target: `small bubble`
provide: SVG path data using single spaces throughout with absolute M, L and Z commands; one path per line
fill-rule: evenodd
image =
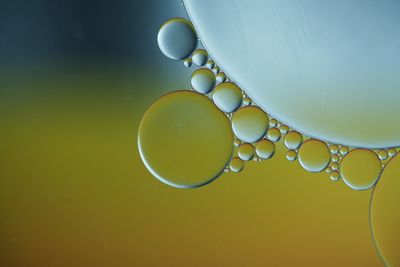
M 245 144 L 241 144 L 238 149 L 238 154 L 239 158 L 245 161 L 249 161 L 250 160 L 254 157 L 255 151 L 255 149 L 253 145 L 248 143 L 243 143 Z
M 275 151 L 275 145 L 272 141 L 265 139 L 263 139 L 256 144 L 256 154 L 262 159 L 268 159 L 272 157 L 274 155 Z
M 334 144 L 335 145 L 331 145 L 330 150 L 332 154 L 337 154 L 339 151 L 339 147 L 338 146 Z
M 344 156 L 348 154 L 349 150 L 350 149 L 346 146 L 342 146 L 339 150 L 341 155 Z
M 330 166 L 332 170 L 338 170 L 339 168 L 339 164 L 336 162 L 335 162 L 330 165 Z
M 194 71 L 191 77 L 191 83 L 192 87 L 195 91 L 200 93 L 205 94 L 209 93 L 213 88 L 215 85 L 215 76 L 210 70 L 203 68 Z
M 277 127 L 278 122 L 277 121 L 276 119 L 271 119 L 270 122 L 269 126 L 272 127 Z
M 215 66 L 212 70 L 215 75 L 216 75 L 220 72 L 220 68 L 217 66 Z
M 331 158 L 330 152 L 328 146 L 324 142 L 314 139 L 310 139 L 305 141 L 300 148 L 299 153 L 299 161 L 301 166 L 306 170 L 310 172 L 321 172 L 329 165 Z
M 202 49 L 197 49 L 193 54 L 192 56 L 192 60 L 194 64 L 200 67 L 204 66 L 206 63 L 208 59 L 208 55 L 206 51 Z
M 242 160 L 238 157 L 233 157 L 230 163 L 230 170 L 234 172 L 238 172 L 242 171 L 244 167 L 244 163 L 243 160 Z
M 212 97 L 214 102 L 218 108 L 224 112 L 229 113 L 233 112 L 241 106 L 242 102 L 241 89 L 232 83 L 221 83 L 214 89 Z
M 294 150 L 290 150 L 286 153 L 286 157 L 289 161 L 293 161 L 296 160 L 297 156 L 297 152 Z
M 274 142 L 275 142 L 279 141 L 281 137 L 281 133 L 279 129 L 277 128 L 272 128 L 268 130 L 267 135 L 268 139 Z
M 249 98 L 248 97 L 244 97 L 243 100 L 243 105 L 247 106 L 251 104 L 252 102 L 253 101 Z
M 333 154 L 331 158 L 332 162 L 337 162 L 341 159 L 340 158 L 338 155 L 334 154 L 334 156 Z
M 262 138 L 265 134 L 268 128 L 269 120 L 267 115 L 264 111 L 259 108 L 255 106 L 245 106 L 247 107 L 242 107 L 235 112 L 232 118 L 232 128 L 235 134 L 240 140 L 248 143 L 252 143 L 256 142 Z
M 281 133 L 283 134 L 287 134 L 288 130 L 289 132 L 289 127 L 285 125 L 281 125 L 280 128 Z
M 206 67 L 210 69 L 214 68 L 215 64 L 213 60 L 208 60 L 206 64 Z
M 338 181 L 340 179 L 340 175 L 339 171 L 333 170 L 335 171 L 332 171 L 330 175 L 330 179 L 333 181 Z
M 183 62 L 185 67 L 190 68 L 192 65 L 192 59 L 190 58 L 188 58 L 183 61 L 185 62 Z
M 392 156 L 396 155 L 396 150 L 394 148 L 390 148 L 388 151 L 388 155 L 391 157 L 394 157 Z
M 190 56 L 195 49 L 197 45 L 198 40 L 194 29 L 192 25 L 188 20 L 181 18 L 173 18 L 163 23 L 159 30 L 157 37 L 158 46 L 163 54 L 167 57 L 174 60 L 181 60 L 186 58 Z
M 295 131 L 291 131 L 287 133 L 284 139 L 284 143 L 286 147 L 290 150 L 294 150 L 300 147 L 303 141 L 303 138 L 301 134 Z
M 239 145 L 240 147 L 241 141 L 239 139 L 235 139 L 234 142 L 234 146 L 238 147 Z
M 378 153 L 378 157 L 382 160 L 386 160 L 388 157 L 388 152 L 384 150 L 379 150 Z
M 327 173 L 331 173 L 332 172 L 332 168 L 331 167 L 327 167 L 326 170 Z
M 344 182 L 351 188 L 355 190 L 366 190 L 371 188 L 376 182 L 381 172 L 381 162 L 378 157 L 373 151 L 366 149 L 354 149 L 347 154 L 343 159 L 340 166 L 341 174 Z
M 220 74 L 219 72 L 216 76 L 216 80 L 218 84 L 222 83 L 226 81 L 226 76 L 222 71 Z

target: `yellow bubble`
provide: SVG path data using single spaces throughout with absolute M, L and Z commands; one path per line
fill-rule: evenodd
M 225 82 L 220 84 L 214 89 L 212 98 L 217 107 L 221 110 L 227 113 L 229 113 L 233 112 L 239 108 L 241 106 L 242 102 L 242 94 L 240 88 L 234 84 L 229 82 Z
M 191 82 L 192 88 L 196 91 L 200 93 L 205 94 L 209 93 L 214 87 L 216 82 L 215 77 L 215 76 L 210 70 L 203 68 L 199 69 L 198 69 L 194 72 L 193 73 L 191 77 Z
M 275 145 L 272 141 L 265 139 L 263 139 L 256 144 L 256 153 L 260 159 L 268 159 L 272 157 L 274 155 L 275 151 Z
M 251 104 L 252 102 L 252 100 L 250 98 L 246 97 L 244 98 L 243 99 L 243 105 L 245 105 L 246 106 Z
M 392 148 L 391 147 L 388 151 L 388 155 L 391 157 L 394 157 L 392 156 L 396 155 L 397 151 L 396 153 L 396 149 Z
M 238 155 L 240 159 L 247 161 L 251 160 L 254 156 L 255 152 L 255 149 L 253 145 L 248 143 L 243 143 L 245 144 L 241 144 L 238 149 Z
M 339 147 L 336 145 L 331 145 L 330 150 L 332 154 L 337 154 L 339 150 Z
M 239 139 L 243 141 L 248 143 L 252 143 L 256 142 L 262 138 L 265 134 L 268 128 L 269 120 L 267 115 L 264 111 L 259 108 L 255 106 L 246 106 L 242 107 L 235 112 L 232 118 L 232 127 L 235 134 Z
M 335 170 L 330 173 L 330 177 L 332 181 L 338 181 L 340 179 L 340 175 L 339 171 Z
M 289 127 L 285 125 L 281 125 L 280 128 L 281 133 L 283 134 L 287 134 L 288 130 L 289 132 Z
M 194 64 L 200 67 L 205 65 L 208 59 L 208 53 L 203 49 L 198 49 L 193 53 L 192 58 L 192 60 Z
M 271 119 L 269 125 L 271 127 L 276 127 L 278 123 L 276 119 Z
M 237 157 L 233 157 L 230 163 L 230 170 L 234 172 L 238 172 L 242 171 L 244 167 L 244 161 Z
M 378 157 L 382 160 L 386 160 L 388 158 L 388 154 L 386 150 L 379 150 L 378 153 Z
M 290 150 L 293 150 L 299 148 L 303 141 L 303 138 L 301 134 L 295 131 L 289 131 L 291 132 L 287 133 L 284 139 L 284 143 L 286 147 Z
M 148 170 L 161 181 L 169 185 L 180 188 L 191 188 L 204 185 L 212 181 L 222 174 L 233 153 L 233 135 L 229 121 L 223 112 L 218 110 L 207 97 L 191 91 L 176 91 L 160 98 L 148 108 L 140 123 L 138 137 L 138 143 L 140 155 Z M 199 158 L 204 159 L 199 162 Z
M 339 168 L 339 164 L 336 162 L 335 162 L 330 165 L 330 166 L 332 170 L 338 170 Z
M 388 162 L 374 190 L 371 198 L 370 217 L 372 232 L 377 249 L 386 266 L 400 266 L 400 255 L 399 251 L 400 241 L 400 211 L 399 207 L 400 199 L 400 157 L 396 156 Z
M 343 156 L 347 155 L 349 151 L 349 148 L 346 146 L 342 146 L 339 150 L 340 154 Z
M 268 139 L 274 142 L 275 142 L 279 141 L 281 137 L 281 133 L 279 129 L 277 128 L 272 128 L 268 130 L 267 135 Z
M 314 139 L 310 139 L 305 141 L 300 148 L 299 153 L 299 161 L 301 166 L 306 170 L 310 172 L 321 172 L 327 167 L 330 162 L 331 157 L 330 152 L 328 146 L 324 142 Z
M 331 158 L 332 162 L 339 162 L 340 159 L 338 155 L 335 154 L 331 156 L 333 157 Z
M 290 150 L 286 153 L 286 157 L 289 161 L 293 161 L 297 159 L 297 152 L 294 150 Z
M 366 149 L 354 149 L 347 154 L 343 159 L 340 166 L 341 174 L 344 182 L 351 188 L 355 190 L 366 190 L 371 188 L 376 182 L 381 172 L 381 163 L 377 155 L 373 151 Z

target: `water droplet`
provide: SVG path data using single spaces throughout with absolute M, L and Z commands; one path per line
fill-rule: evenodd
M 243 143 L 245 144 L 241 144 L 238 149 L 238 154 L 239 158 L 245 161 L 249 161 L 250 160 L 254 157 L 255 151 L 255 149 L 253 145 L 248 143 Z
M 212 98 L 217 107 L 223 111 L 227 113 L 229 113 L 233 112 L 239 108 L 241 106 L 242 102 L 242 96 L 240 88 L 235 85 L 236 84 L 230 83 L 223 83 L 221 84 L 220 84 L 214 89 Z
M 295 131 L 291 131 L 287 133 L 284 139 L 284 143 L 286 147 L 290 150 L 294 150 L 300 147 L 303 141 L 303 138 L 301 134 Z
M 171 186 L 182 188 L 190 188 L 202 186 L 212 181 L 222 174 L 233 153 L 233 135 L 229 121 L 223 112 L 217 109 L 207 97 L 191 91 L 177 91 L 161 97 L 148 108 L 140 123 L 138 137 L 138 143 L 140 155 L 147 169 L 159 180 Z M 196 158 L 206 159 L 199 161 L 194 159 Z M 209 133 L 212 128 L 212 134 Z
M 382 160 L 386 160 L 388 157 L 388 152 L 384 150 L 379 150 L 378 153 L 378 157 Z
M 242 107 L 235 112 L 232 118 L 232 127 L 235 134 L 239 139 L 243 141 L 248 143 L 252 143 L 256 142 L 262 138 L 265 134 L 268 128 L 269 120 L 267 115 L 264 111 L 259 108 L 255 106 L 246 106 Z
M 373 151 L 366 149 L 355 149 L 351 151 L 342 159 L 340 167 L 342 177 L 344 182 L 351 188 L 355 190 L 366 190 L 371 188 L 376 182 L 381 172 L 381 163 L 377 155 Z
M 203 94 L 207 94 L 208 93 L 214 88 L 215 84 L 215 76 L 210 70 L 203 68 L 194 71 L 191 77 L 191 84 L 193 89 L 198 92 Z
M 192 59 L 190 58 L 188 58 L 183 61 L 185 62 L 183 62 L 185 67 L 190 68 L 192 65 Z
M 314 139 L 310 139 L 305 141 L 300 148 L 299 153 L 299 161 L 301 166 L 306 170 L 310 172 L 321 172 L 329 165 L 331 157 L 330 152 L 328 146 L 324 142 Z
M 293 161 L 296 160 L 297 156 L 297 152 L 294 150 L 289 150 L 286 155 L 286 157 L 289 161 Z
M 164 23 L 160 28 L 158 33 L 157 38 L 158 45 L 162 53 L 167 57 L 174 60 L 181 60 L 186 58 L 190 56 L 195 49 L 197 45 L 198 40 L 194 29 L 192 25 L 188 20 L 181 18 L 172 18 Z
M 371 197 L 370 216 L 370 223 L 373 235 L 373 238 L 377 249 L 386 266 L 400 266 L 400 255 L 399 251 L 400 237 L 400 211 L 399 207 L 400 199 L 400 156 L 396 156 L 389 161 L 386 165 L 379 180 L 374 189 Z
M 262 159 L 268 159 L 272 157 L 274 155 L 275 151 L 275 145 L 272 141 L 264 139 L 263 139 L 256 144 L 256 154 Z
M 208 59 L 208 55 L 206 51 L 202 49 L 197 49 L 193 54 L 192 56 L 192 60 L 194 64 L 200 67 L 204 66 L 206 63 Z
M 281 137 L 281 133 L 279 129 L 277 128 L 272 128 L 268 130 L 267 135 L 268 139 L 274 142 L 275 142 L 279 141 Z
M 244 166 L 244 163 L 242 159 L 241 161 L 241 159 L 237 157 L 233 157 L 230 163 L 230 167 L 231 171 L 235 172 L 239 172 L 243 170 Z

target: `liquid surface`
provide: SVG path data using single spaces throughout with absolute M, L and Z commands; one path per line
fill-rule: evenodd
M 386 114 L 400 114 L 400 106 L 397 102 L 400 96 L 400 54 L 397 50 L 400 46 L 400 2 L 391 0 L 373 1 L 346 0 L 332 1 L 290 0 L 266 0 L 242 1 L 184 0 L 184 4 L 202 42 L 213 59 L 232 80 L 236 83 L 264 110 L 287 125 L 302 133 L 315 138 L 345 145 L 373 148 L 387 147 L 400 145 L 400 117 Z M 378 122 L 383 125 L 391 125 L 384 132 L 380 126 L 371 126 L 371 122 Z
M 150 106 L 143 117 L 139 127 L 138 142 L 140 155 L 148 170 L 161 181 L 172 186 L 182 188 L 193 188 L 209 183 L 222 174 L 225 167 L 229 162 L 233 151 L 233 136 L 229 121 L 225 115 L 215 107 L 209 99 L 197 93 L 189 91 L 177 91 L 163 96 Z

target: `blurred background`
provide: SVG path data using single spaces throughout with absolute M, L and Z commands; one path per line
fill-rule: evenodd
M 274 158 L 265 162 L 248 164 L 241 174 L 225 174 L 207 187 L 191 190 L 180 190 L 166 186 L 152 177 L 139 158 L 136 139 L 139 122 L 147 107 L 164 93 L 189 87 L 190 70 L 181 63 L 168 60 L 158 50 L 156 37 L 159 26 L 170 17 L 187 17 L 179 0 L 114 1 L 42 0 L 2 0 L 0 7 L 0 266 L 86 266 L 353 266 L 382 266 L 371 239 L 368 217 L 370 191 L 358 192 L 350 190 L 342 182 L 332 183 L 326 174 L 309 174 L 296 163 L 288 162 L 281 146 Z

